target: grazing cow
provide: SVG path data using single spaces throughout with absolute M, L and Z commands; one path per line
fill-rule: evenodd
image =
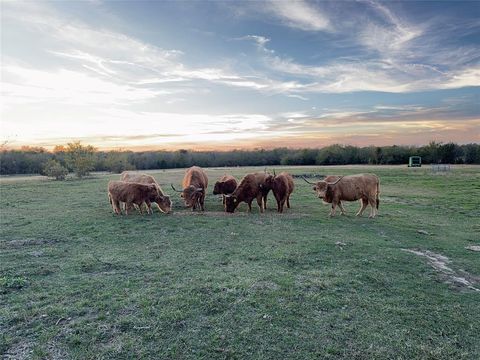
M 222 194 L 222 204 L 225 204 L 225 195 L 233 193 L 236 188 L 238 184 L 236 179 L 232 176 L 226 174 L 220 178 L 219 181 L 216 182 L 214 186 L 213 194 L 216 195 Z
M 332 205 L 330 216 L 334 216 L 335 214 L 336 206 L 340 204 L 341 201 L 352 201 L 361 200 L 362 206 L 355 216 L 361 216 L 368 204 L 371 206 L 370 218 L 374 217 L 378 214 L 380 186 L 379 178 L 373 174 L 359 174 L 357 175 L 341 176 L 334 180 L 326 181 L 327 178 L 316 183 L 313 189 L 315 190 L 318 197 L 323 199 L 325 202 L 333 204 Z M 340 205 L 343 214 L 345 212 Z
M 137 205 L 141 214 L 143 214 L 141 206 L 144 202 L 148 205 L 152 202 L 160 201 L 159 197 L 161 196 L 156 185 L 154 184 L 143 184 L 120 181 L 109 181 L 108 186 L 108 196 L 114 212 L 117 214 L 121 215 L 120 202 L 124 202 L 126 205 L 125 210 L 125 214 L 128 215 L 128 211 L 132 208 L 133 204 Z
M 172 202 L 169 196 L 164 193 L 159 184 L 158 184 L 153 176 L 147 174 L 143 174 L 135 173 L 124 171 L 121 175 L 121 181 L 132 182 L 144 184 L 153 184 L 157 186 L 160 195 L 159 202 L 155 202 L 159 210 L 164 213 L 170 213 L 172 206 Z M 147 205 L 148 211 L 153 213 L 148 203 Z
M 177 190 L 171 185 L 173 190 L 180 193 L 185 202 L 185 206 L 192 209 L 192 211 L 196 209 L 197 205 L 204 211 L 204 202 L 206 194 L 206 190 L 208 185 L 208 178 L 206 173 L 201 167 L 193 166 L 186 171 L 182 184 L 183 188 L 181 191 Z
M 288 208 L 290 208 L 290 196 L 294 189 L 294 183 L 293 178 L 289 173 L 283 172 L 278 175 L 276 175 L 274 170 L 274 177 L 270 176 L 267 180 L 267 184 L 271 187 L 272 191 L 277 202 L 277 211 L 282 213 L 286 202 Z
M 232 194 L 225 195 L 226 199 L 225 204 L 225 211 L 228 212 L 233 213 L 238 206 L 242 202 L 246 202 L 251 212 L 251 205 L 253 200 L 256 199 L 261 213 L 264 211 L 264 191 L 266 190 L 261 188 L 265 186 L 265 179 L 267 175 L 260 173 L 252 173 L 245 176 Z

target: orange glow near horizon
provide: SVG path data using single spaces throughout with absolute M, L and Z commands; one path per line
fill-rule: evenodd
M 198 151 L 226 151 L 235 150 L 270 149 L 284 147 L 295 149 L 302 148 L 319 148 L 334 144 L 352 145 L 361 147 L 366 146 L 410 145 L 415 146 L 427 144 L 431 141 L 442 142 L 453 142 L 461 144 L 470 143 L 480 143 L 480 120 L 470 121 L 466 124 L 460 122 L 429 121 L 401 122 L 392 129 L 391 123 L 376 122 L 354 130 L 350 127 L 346 132 L 344 126 L 327 126 L 322 130 L 299 133 L 278 132 L 274 134 L 249 134 L 242 133 L 238 136 L 227 136 L 227 140 L 219 139 L 211 139 L 207 134 L 206 139 L 202 139 L 202 134 L 190 135 L 152 139 L 147 136 L 119 137 L 85 137 L 79 138 L 49 139 L 25 142 L 19 141 L 11 142 L 4 145 L 3 149 L 18 149 L 24 146 L 39 147 L 52 151 L 55 146 L 77 141 L 94 146 L 99 150 L 152 151 L 158 150 L 173 151 L 183 149 Z M 387 128 L 382 130 L 382 124 Z

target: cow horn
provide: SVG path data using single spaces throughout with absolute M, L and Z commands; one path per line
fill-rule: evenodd
M 198 192 L 204 192 L 204 188 L 198 187 L 200 188 L 196 188 L 195 191 Z
M 313 185 L 317 185 L 315 183 L 309 182 L 306 178 L 302 176 L 302 179 L 309 184 Z
M 328 185 L 334 185 L 340 181 L 344 176 L 342 176 L 334 182 L 333 183 L 327 182 Z
M 180 192 L 179 193 L 183 192 L 183 190 L 181 191 L 175 189 L 172 183 L 171 185 L 172 189 L 176 192 Z

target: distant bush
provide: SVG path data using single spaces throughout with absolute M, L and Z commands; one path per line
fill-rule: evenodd
M 95 153 L 96 149 L 90 145 L 83 145 L 79 142 L 75 142 L 73 143 L 68 143 L 65 152 L 65 160 L 69 168 L 76 173 L 77 177 L 81 178 L 84 176 L 89 174 L 89 172 L 95 170 Z
M 120 173 L 126 170 L 133 170 L 136 168 L 131 164 L 129 163 L 128 158 L 128 153 L 124 152 L 116 151 L 107 152 L 104 162 L 105 169 L 113 173 Z
M 43 172 L 46 176 L 55 178 L 57 180 L 65 180 L 65 179 L 68 174 L 68 169 L 63 166 L 57 161 L 53 159 L 47 161 L 44 167 Z

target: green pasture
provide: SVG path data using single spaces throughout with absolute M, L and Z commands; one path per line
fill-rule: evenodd
M 220 198 L 211 195 L 215 179 L 227 172 L 239 177 L 262 168 L 206 169 L 210 180 L 204 213 L 184 209 L 180 197 L 170 189 L 170 183 L 180 186 L 184 170 L 149 171 L 173 199 L 174 213 L 165 214 L 119 216 L 113 215 L 107 196 L 107 182 L 120 175 L 95 174 L 84 180 L 53 181 L 40 177 L 0 177 L 0 353 L 7 359 L 480 359 L 480 290 L 480 253 L 466 248 L 480 243 L 480 167 L 454 167 L 449 173 L 433 174 L 429 168 L 341 166 L 337 167 L 276 167 L 275 171 L 287 170 L 293 174 L 344 175 L 365 172 L 377 173 L 381 181 L 379 217 L 374 219 L 354 217 L 359 203 L 346 203 L 347 215 L 328 218 L 329 208 L 314 196 L 311 186 L 298 178 L 291 200 L 292 208 L 278 215 L 274 198 L 270 193 L 267 213 L 261 215 L 254 201 L 252 214 L 243 203 L 235 214 L 224 214 Z

